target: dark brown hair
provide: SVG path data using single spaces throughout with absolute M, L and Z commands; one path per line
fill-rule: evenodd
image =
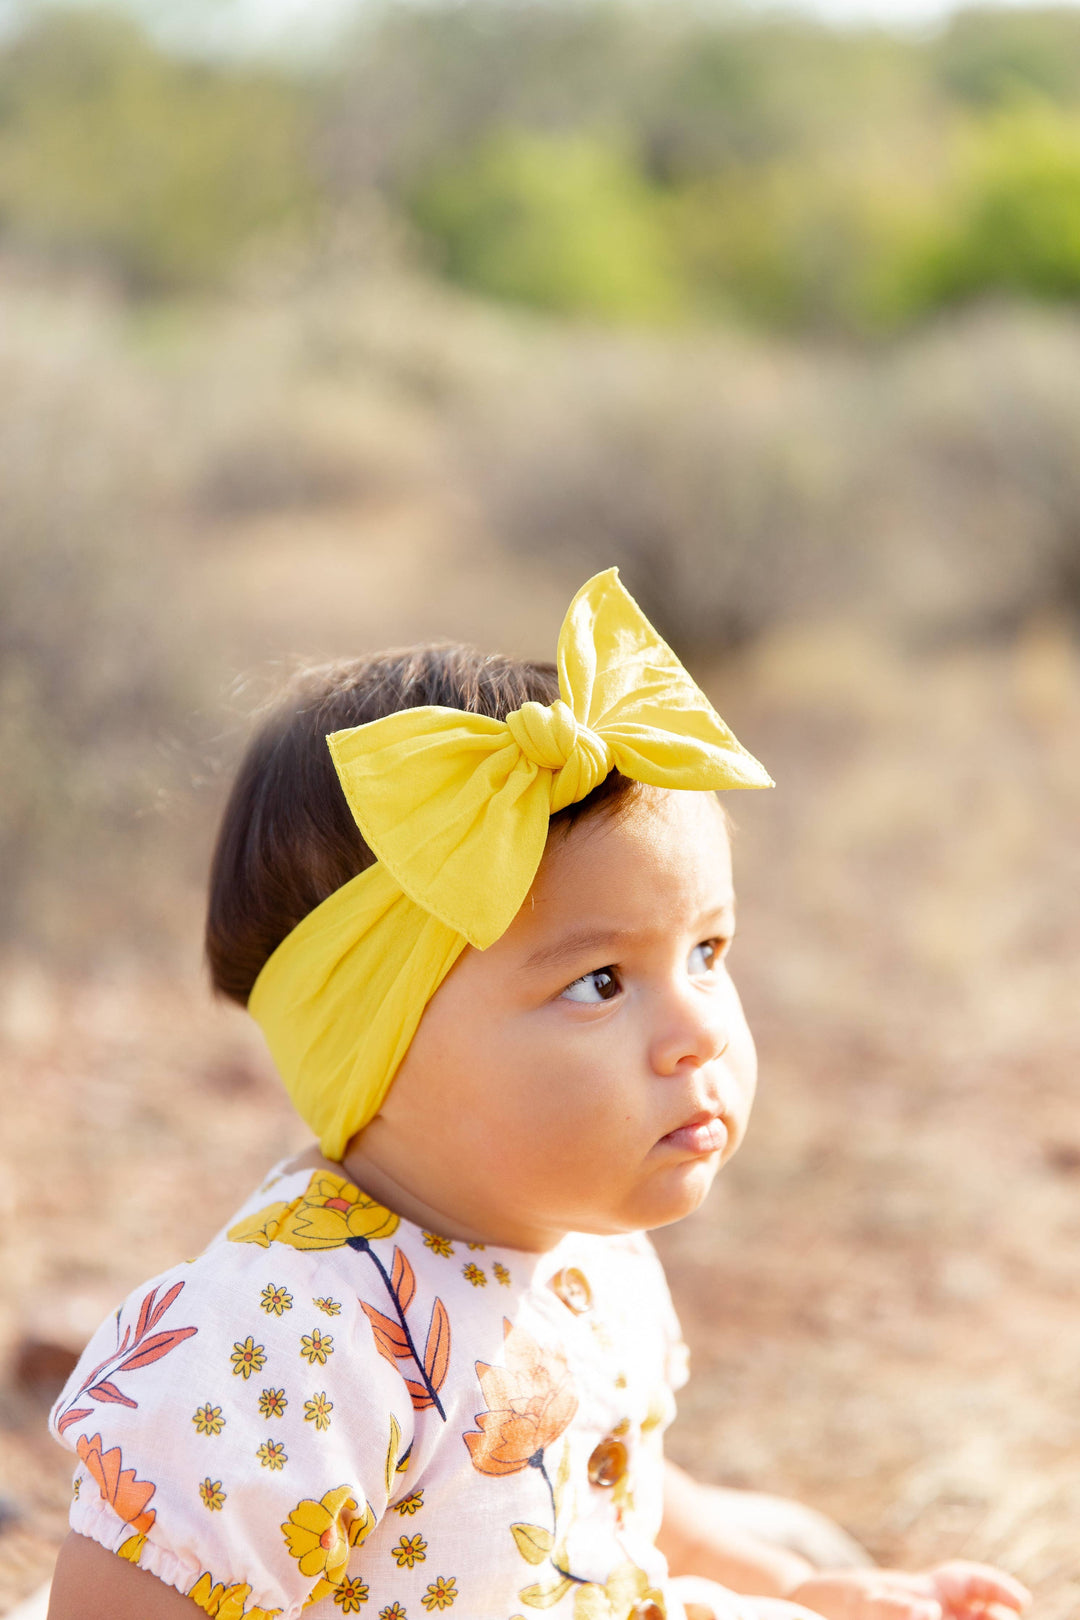
M 205 951 L 216 991 L 245 1006 L 260 969 L 279 944 L 310 911 L 375 861 L 348 808 L 325 740 L 327 735 L 411 707 L 442 705 L 500 719 L 529 701 L 552 703 L 560 694 L 554 665 L 520 662 L 457 644 L 424 645 L 306 669 L 295 675 L 249 744 L 225 808 L 211 865 Z M 552 817 L 552 824 L 570 824 L 580 816 L 602 808 L 614 810 L 637 786 L 614 771 L 587 798 Z

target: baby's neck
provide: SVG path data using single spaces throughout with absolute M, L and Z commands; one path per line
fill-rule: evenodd
M 316 1145 L 292 1158 L 288 1164 L 289 1170 L 320 1169 L 345 1176 L 355 1185 L 390 1210 L 425 1230 L 455 1240 L 543 1253 L 557 1246 L 565 1235 L 565 1231 L 523 1230 L 498 1230 L 498 1223 L 478 1223 L 427 1202 L 364 1151 L 362 1143 L 355 1143 L 339 1162 L 328 1159 Z

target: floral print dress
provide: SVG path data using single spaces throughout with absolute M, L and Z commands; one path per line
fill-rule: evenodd
M 460 1620 L 526 1620 L 544 1610 L 556 1620 L 682 1620 L 683 1612 L 654 1543 L 662 1512 L 661 1434 L 675 1412 L 672 1390 L 685 1380 L 685 1355 L 662 1270 L 647 1238 L 570 1235 L 545 1255 L 454 1241 L 405 1221 L 329 1170 L 278 1168 L 203 1253 L 136 1291 L 94 1337 L 51 1414 L 52 1430 L 79 1457 L 70 1522 L 74 1530 L 146 1569 L 220 1620 L 360 1615 L 405 1620 L 454 1611 Z

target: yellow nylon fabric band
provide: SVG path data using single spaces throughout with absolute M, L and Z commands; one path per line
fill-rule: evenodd
M 570 606 L 559 636 L 557 663 L 561 698 L 549 706 L 531 702 L 502 721 L 436 705 L 404 710 L 327 738 L 346 799 L 377 864 L 350 881 L 309 914 L 272 954 L 257 979 L 249 1003 L 298 1111 L 315 1132 L 327 1157 L 340 1159 L 350 1139 L 376 1115 L 420 1022 L 424 1009 L 468 943 L 484 950 L 505 932 L 528 894 L 544 851 L 550 815 L 587 795 L 613 768 L 646 785 L 687 790 L 772 786 L 769 776 L 733 735 L 610 569 L 587 582 Z

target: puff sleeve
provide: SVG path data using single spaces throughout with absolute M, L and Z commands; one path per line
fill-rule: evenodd
M 71 1528 L 144 1568 L 223 1620 L 295 1619 L 308 1604 L 335 1591 L 352 1554 L 387 1510 L 413 1439 L 413 1409 L 403 1376 L 379 1351 L 349 1268 L 359 1258 L 347 1247 L 326 1255 L 264 1242 L 245 1231 L 245 1241 L 218 1240 L 198 1259 L 175 1268 L 137 1291 L 96 1333 L 52 1412 L 52 1430 L 78 1457 Z

